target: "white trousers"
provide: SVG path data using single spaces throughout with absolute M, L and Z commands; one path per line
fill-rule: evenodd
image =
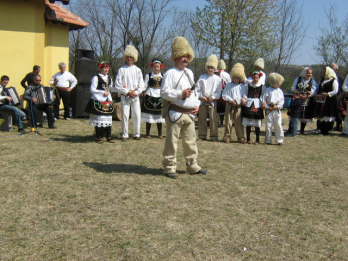
M 121 116 L 122 114 L 122 131 L 121 138 L 129 138 L 128 131 L 129 118 L 130 110 L 131 108 L 131 115 L 133 122 L 133 137 L 140 137 L 141 116 L 141 111 L 139 97 L 136 102 L 132 103 L 125 101 L 125 97 L 121 96 L 122 111 Z
M 274 126 L 275 138 L 275 142 L 278 143 L 283 143 L 284 141 L 284 135 L 282 125 L 282 119 L 281 112 L 279 112 L 276 110 L 271 112 L 267 115 L 268 112 L 267 111 L 265 119 L 266 123 L 266 133 L 265 142 L 268 143 L 272 143 L 272 126 Z

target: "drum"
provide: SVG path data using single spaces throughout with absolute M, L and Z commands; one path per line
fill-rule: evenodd
M 114 111 L 112 117 L 113 120 L 120 121 L 122 120 L 122 106 L 121 102 L 115 102 L 113 103 Z

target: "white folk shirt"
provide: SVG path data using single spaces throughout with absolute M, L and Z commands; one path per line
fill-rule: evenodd
M 145 84 L 146 94 L 152 97 L 159 98 L 160 96 L 160 88 L 151 88 L 152 86 L 149 87 L 148 84 L 150 78 L 157 78 L 155 77 L 163 78 L 162 74 L 160 73 L 157 75 L 156 75 L 152 72 L 149 78 L 149 74 L 146 74 L 145 79 Z
M 141 71 L 138 67 L 134 65 L 129 66 L 127 65 L 123 65 L 118 71 L 118 73 L 115 80 L 115 85 L 116 91 L 120 94 L 124 96 L 126 96 L 130 90 L 135 90 L 135 92 L 138 96 L 133 99 L 135 101 L 137 100 L 139 95 L 144 91 L 144 83 L 143 76 Z M 138 87 L 140 88 L 136 91 L 135 89 Z
M 165 99 L 178 106 L 188 109 L 194 109 L 195 107 L 200 105 L 196 88 L 189 98 L 183 99 L 182 95 L 182 91 L 188 88 L 192 87 L 191 83 L 189 79 L 182 69 L 181 71 L 175 67 L 173 67 L 164 74 L 161 86 L 161 98 Z M 185 68 L 191 79 L 193 83 L 194 75 L 190 69 Z
M 271 102 L 279 108 L 277 109 L 282 109 L 284 104 L 284 95 L 282 89 L 278 88 L 268 87 L 265 92 L 264 94 L 263 101 L 264 99 L 267 103 L 266 108 L 269 108 L 269 105 Z
M 317 87 L 317 83 L 314 78 L 312 81 L 311 95 L 309 96 L 313 96 L 316 92 Z M 294 81 L 291 87 L 291 90 L 292 92 L 296 90 L 297 89 L 297 85 L 299 78 L 298 76 Z M 301 83 L 304 84 L 309 84 L 309 83 L 312 78 L 310 78 L 306 80 L 302 77 L 301 78 Z
M 220 72 L 221 77 L 226 83 L 226 85 L 232 81 L 229 73 L 225 72 L 226 71 L 221 71 L 221 74 Z
M 92 79 L 91 85 L 90 87 L 90 91 L 92 95 L 91 99 L 101 101 L 106 101 L 108 97 L 109 102 L 110 101 L 112 101 L 111 92 L 110 94 L 111 90 L 112 86 L 113 86 L 112 80 L 110 77 L 111 82 L 108 83 L 109 89 L 110 87 L 109 92 L 108 90 L 101 90 L 97 89 L 98 85 L 98 77 L 96 76 L 95 75 Z M 109 78 L 108 75 L 99 74 L 100 77 L 107 83 Z M 108 91 L 109 93 L 109 95 L 108 96 L 104 96 L 105 91 Z
M 212 97 L 214 99 L 212 100 L 220 99 L 222 90 L 222 81 L 220 77 L 214 74 L 215 75 L 209 76 L 208 74 L 204 74 L 199 77 L 197 84 L 197 91 L 199 99 L 201 99 L 204 97 L 208 98 Z
M 243 84 L 238 83 L 238 84 L 231 82 L 227 84 L 227 85 L 224 89 L 224 90 L 222 94 L 223 99 L 227 102 L 231 102 L 230 103 L 234 101 L 239 105 L 241 104 L 241 98 L 243 97 L 245 90 L 245 85 Z
M 57 80 L 59 81 L 56 83 L 56 87 L 68 88 L 66 87 L 74 88 L 77 84 L 77 80 L 74 75 L 69 72 L 65 71 L 63 74 L 59 72 L 52 76 L 51 80 L 50 81 L 50 85 L 53 85 L 56 79 Z

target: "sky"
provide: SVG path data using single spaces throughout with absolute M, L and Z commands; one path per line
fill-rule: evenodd
M 348 13 L 348 0 L 335 0 L 331 1 L 325 0 L 304 0 L 302 12 L 304 16 L 304 24 L 307 25 L 307 29 L 305 37 L 305 44 L 301 48 L 296 54 L 296 58 L 291 62 L 292 64 L 303 65 L 308 65 L 315 64 L 320 62 L 317 56 L 313 47 L 317 44 L 318 40 L 317 40 L 321 34 L 320 30 L 320 26 L 328 27 L 328 22 L 325 11 L 329 9 L 331 3 L 336 5 L 337 9 L 336 15 L 339 21 L 339 25 L 345 19 Z M 194 12 L 197 6 L 202 7 L 208 3 L 204 0 L 176 0 L 176 5 L 184 6 L 190 9 Z

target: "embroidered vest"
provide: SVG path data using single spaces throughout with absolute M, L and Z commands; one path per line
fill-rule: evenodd
M 300 91 L 300 93 L 306 93 L 310 91 L 311 91 L 313 84 L 313 79 L 312 77 L 308 83 L 308 86 L 303 86 L 302 81 L 302 77 L 298 77 L 298 81 L 296 86 L 296 90 Z
M 151 73 L 149 73 L 149 78 L 148 85 L 150 88 L 154 88 L 157 89 L 161 88 L 161 86 L 162 78 L 156 78 L 158 77 L 152 78 L 151 77 Z
M 105 91 L 108 86 L 111 82 L 111 79 L 108 75 L 108 82 L 105 82 L 99 74 L 97 76 L 98 80 L 98 84 L 97 88 L 98 90 L 102 90 Z
M 255 88 L 251 87 L 248 83 L 248 98 L 259 98 L 261 97 L 262 89 L 262 85 L 258 87 Z

